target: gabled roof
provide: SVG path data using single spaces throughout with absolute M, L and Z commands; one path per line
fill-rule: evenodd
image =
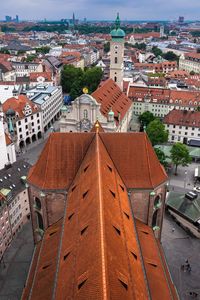
M 148 138 L 145 133 L 100 133 L 100 136 L 109 154 L 116 165 L 119 173 L 127 187 L 128 188 L 144 188 L 151 189 L 167 180 L 167 176 L 160 164 Z M 68 189 L 92 140 L 94 137 L 94 132 L 89 133 L 52 133 L 43 150 L 36 164 L 31 170 L 29 174 L 28 180 L 30 184 L 37 186 L 42 189 Z
M 35 104 L 24 95 L 18 95 L 17 98 L 15 97 L 10 98 L 6 100 L 3 104 L 3 110 L 5 114 L 9 109 L 11 109 L 18 113 L 19 117 L 19 119 L 25 118 L 24 109 L 26 105 L 29 105 L 31 107 L 32 113 L 38 112 L 39 110 L 36 104 Z
M 178 125 L 194 127 L 200 127 L 200 113 L 199 111 L 195 111 L 179 110 L 173 109 L 175 110 L 170 111 L 164 118 L 163 123 L 168 124 Z
M 138 221 L 134 222 L 134 218 L 131 211 L 126 188 L 112 160 L 103 143 L 99 133 L 97 131 L 79 168 L 67 194 L 66 205 L 61 231 L 58 223 L 48 228 L 41 243 L 39 252 L 34 255 L 32 266 L 22 299 L 36 300 L 43 299 L 47 300 L 52 299 L 117 299 L 144 300 L 149 299 L 160 300 L 160 294 L 163 300 L 177 299 L 177 295 L 171 292 L 173 285 L 170 278 L 166 276 L 166 270 L 152 230 L 148 226 L 144 226 Z M 148 230 L 148 239 L 145 235 Z
M 132 102 L 120 89 L 115 83 L 112 79 L 107 79 L 94 93 L 93 91 L 92 95 L 101 105 L 101 109 L 100 109 L 103 115 L 107 117 L 108 113 L 111 107 L 113 111 L 116 119 L 118 119 L 118 118 L 120 114 L 120 120 L 122 120 L 129 109 L 132 103 Z

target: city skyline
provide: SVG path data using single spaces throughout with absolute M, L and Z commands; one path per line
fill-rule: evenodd
M 143 0 L 133 3 L 132 1 L 128 0 L 124 3 L 118 0 L 104 1 L 106 0 L 101 1 L 97 0 L 93 1 L 89 0 L 76 0 L 76 2 L 72 1 L 56 0 L 58 1 L 50 0 L 44 0 L 42 3 L 42 7 L 46 9 L 41 9 L 41 2 L 38 0 L 31 1 L 19 0 L 17 2 L 13 0 L 9 0 L 2 3 L 1 8 L 0 19 L 4 20 L 6 15 L 19 15 L 21 20 L 42 20 L 40 19 L 58 20 L 64 18 L 71 18 L 74 11 L 76 18 L 81 19 L 86 18 L 90 20 L 113 20 L 117 12 L 119 11 L 122 20 L 173 20 L 177 19 L 179 15 L 183 15 L 186 20 L 198 20 L 198 12 L 200 8 L 200 3 L 196 0 L 192 0 L 189 2 L 185 0 L 175 0 L 177 1 L 170 0 L 167 2 L 163 0 L 152 0 L 151 3 L 147 0 Z

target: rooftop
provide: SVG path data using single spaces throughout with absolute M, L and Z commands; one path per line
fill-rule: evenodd
M 93 138 L 70 185 L 68 192 L 64 217 L 47 229 L 42 240 L 37 246 L 22 299 L 67 299 L 119 299 L 142 300 L 150 299 L 159 300 L 178 299 L 167 269 L 166 264 L 156 240 L 152 229 L 139 221 L 135 220 L 129 205 L 128 194 L 123 180 L 117 170 L 118 164 L 112 160 L 103 140 L 96 126 L 96 133 L 92 133 Z M 65 152 L 65 156 L 71 157 L 70 152 Z M 49 163 L 52 157 L 48 156 Z M 117 145 L 118 138 L 114 144 Z

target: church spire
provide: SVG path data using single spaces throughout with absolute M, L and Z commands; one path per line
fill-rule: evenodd
M 117 16 L 115 21 L 116 29 L 119 29 L 120 28 L 120 24 L 121 22 L 119 17 L 119 13 L 117 13 Z

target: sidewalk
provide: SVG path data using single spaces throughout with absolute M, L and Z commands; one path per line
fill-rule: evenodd
M 32 257 L 33 249 L 34 249 L 33 238 L 32 234 L 31 221 L 29 221 L 22 229 L 17 236 L 12 242 L 9 248 L 5 252 L 3 260 L 0 265 L 0 300 L 20 300 L 23 289 L 27 276 Z

